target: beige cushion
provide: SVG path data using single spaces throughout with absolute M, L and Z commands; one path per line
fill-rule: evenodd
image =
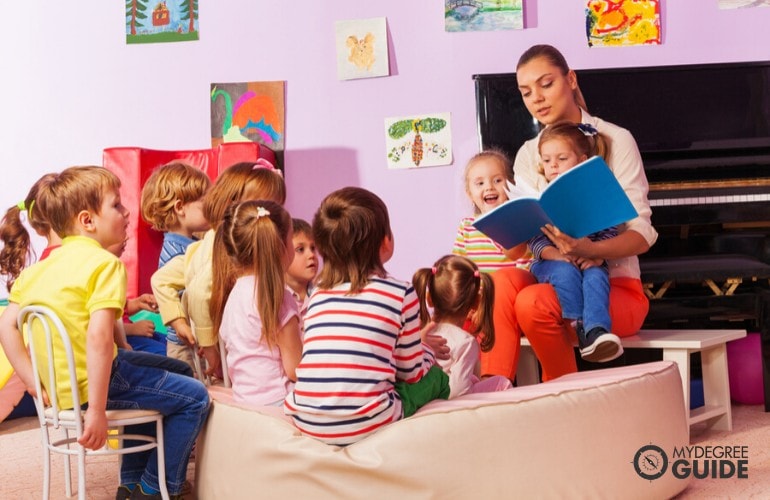
M 689 435 L 678 370 L 672 362 L 659 362 L 573 374 L 547 383 L 496 393 L 466 395 L 455 400 L 433 402 L 410 418 L 395 423 L 349 447 L 330 446 L 303 435 L 275 408 L 246 409 L 233 405 L 226 390 L 212 390 L 213 408 L 198 444 L 195 487 L 199 499 L 276 498 L 518 498 L 543 497 L 670 498 L 687 487 L 687 480 L 676 480 L 669 471 L 660 478 L 652 481 L 639 477 L 632 463 L 638 449 L 653 442 L 671 454 L 674 447 L 688 445 Z

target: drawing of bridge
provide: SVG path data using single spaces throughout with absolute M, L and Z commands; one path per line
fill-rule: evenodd
M 472 7 L 477 9 L 481 9 L 483 7 L 483 3 L 481 1 L 471 0 L 447 0 L 445 3 L 445 11 L 448 12 L 455 9 L 459 7 Z

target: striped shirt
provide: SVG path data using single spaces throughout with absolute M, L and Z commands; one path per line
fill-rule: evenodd
M 346 445 L 358 441 L 387 424 L 402 418 L 401 402 L 394 386 L 396 380 L 414 383 L 421 379 L 435 362 L 432 351 L 421 343 L 418 299 L 411 285 L 392 278 L 372 278 L 360 293 L 349 295 L 349 282 L 330 289 L 316 289 L 311 296 L 304 324 L 305 329 L 302 358 L 296 370 L 297 380 L 294 389 L 285 399 L 285 413 L 292 416 L 299 431 L 329 444 Z
M 524 269 L 528 269 L 532 261 L 531 255 L 528 253 L 515 261 L 510 259 L 506 256 L 502 247 L 473 226 L 474 217 L 466 217 L 461 220 L 451 253 L 466 257 L 475 263 L 481 272 L 491 273 L 499 269 L 509 267 L 518 267 Z

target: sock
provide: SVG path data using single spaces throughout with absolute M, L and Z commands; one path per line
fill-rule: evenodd
M 159 493 L 159 490 L 153 488 L 148 485 L 142 480 L 139 485 L 141 488 L 142 492 L 146 494 L 147 495 L 153 495 Z

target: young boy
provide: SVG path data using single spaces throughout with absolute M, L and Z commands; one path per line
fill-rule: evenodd
M 72 167 L 63 171 L 37 195 L 36 208 L 45 213 L 53 229 L 63 240 L 63 245 L 46 259 L 24 270 L 15 283 L 9 297 L 9 305 L 0 318 L 0 340 L 10 361 L 30 392 L 35 392 L 32 365 L 16 323 L 20 309 L 31 304 L 47 306 L 57 312 L 69 333 L 73 346 L 81 401 L 87 404 L 84 420 L 84 431 L 79 443 L 89 449 L 100 449 L 107 440 L 106 409 L 136 408 L 158 410 L 164 415 L 164 427 L 167 486 L 172 497 L 181 493 L 191 449 L 209 411 L 209 400 L 205 387 L 194 379 L 156 367 L 146 353 L 118 350 L 113 341 L 114 322 L 121 317 L 126 297 L 126 273 L 122 262 L 105 248 L 125 241 L 128 211 L 121 203 L 119 191 L 120 181 L 114 174 L 101 167 Z M 121 466 L 121 484 L 115 498 L 160 498 L 156 454 L 155 450 L 148 454 L 132 454 L 124 456 Z M 59 370 L 59 393 L 51 395 L 65 408 L 73 402 L 68 396 L 69 380 L 66 370 Z M 64 353 L 55 351 L 53 362 L 59 365 Z M 39 359 L 41 371 L 47 370 L 47 359 Z
M 300 314 L 300 323 L 306 312 L 312 285 L 318 270 L 318 256 L 312 234 L 312 229 L 309 223 L 302 219 L 292 218 L 293 234 L 292 242 L 294 249 L 294 258 L 285 275 L 286 285 L 291 292 L 297 303 Z
M 348 445 L 358 441 L 385 425 L 411 415 L 429 401 L 450 396 L 448 377 L 435 363 L 433 350 L 421 343 L 418 299 L 412 286 L 389 276 L 384 268 L 394 249 L 387 208 L 382 200 L 374 194 L 361 188 L 349 187 L 333 192 L 324 199 L 313 220 L 313 235 L 324 263 L 305 318 L 302 359 L 296 369 L 297 378 L 294 390 L 286 396 L 284 409 L 301 432 L 329 444 Z
M 141 196 L 141 210 L 142 218 L 157 231 L 165 232 L 158 267 L 162 267 L 174 257 L 184 253 L 188 246 L 195 240 L 194 234 L 209 230 L 209 224 L 202 211 L 202 198 L 209 188 L 211 183 L 207 175 L 200 170 L 182 162 L 173 162 L 162 166 L 154 171 L 143 186 Z M 168 327 L 166 337 L 166 350 L 169 357 L 186 362 L 194 370 L 193 354 L 189 346 L 195 346 L 195 338 Z

